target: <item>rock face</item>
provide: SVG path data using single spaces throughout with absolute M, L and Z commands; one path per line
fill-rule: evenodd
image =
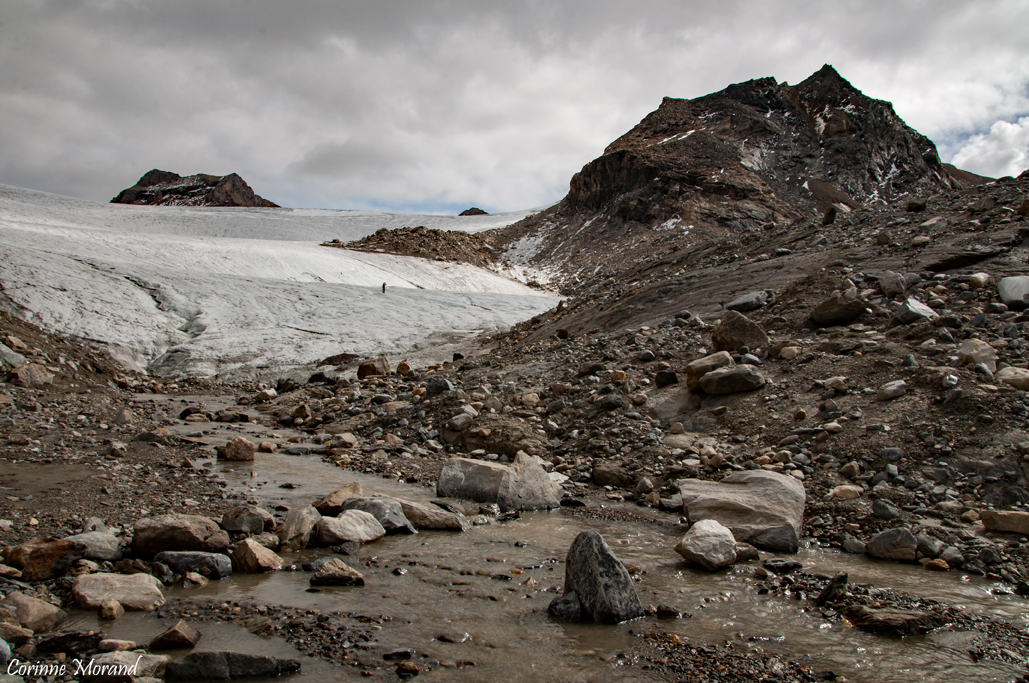
M 733 564 L 736 560 L 736 541 L 731 531 L 713 519 L 704 519 L 692 525 L 682 540 L 675 546 L 675 550 L 689 563 L 712 572 L 721 570 Z
M 665 98 L 660 106 L 572 178 L 568 195 L 559 204 L 502 230 L 494 245 L 504 250 L 520 240 L 533 241 L 532 265 L 553 265 L 570 273 L 612 268 L 653 258 L 666 244 L 658 227 L 690 226 L 678 246 L 699 242 L 713 235 L 758 229 L 771 222 L 780 224 L 822 213 L 835 205 L 859 209 L 865 202 L 892 201 L 905 195 L 928 195 L 959 185 L 962 181 L 942 164 L 932 142 L 903 123 L 890 103 L 866 97 L 828 64 L 802 82 L 791 86 L 770 77 L 734 84 L 721 91 L 692 100 Z
M 72 593 L 81 608 L 96 609 L 106 600 L 113 599 L 120 603 L 125 609 L 134 610 L 149 611 L 161 606 L 165 601 L 160 581 L 151 575 L 141 573 L 132 575 L 112 574 L 85 574 L 77 577 L 72 587 Z
M 503 511 L 548 509 L 558 507 L 560 503 L 561 487 L 549 478 L 546 472 L 535 457 L 519 453 L 510 467 L 499 463 L 462 458 L 451 458 L 444 466 L 437 484 L 437 496 L 463 498 L 480 502 L 497 503 Z
M 573 593 L 579 605 L 581 618 L 604 623 L 618 623 L 644 616 L 645 612 L 625 568 L 598 533 L 591 530 L 582 532 L 573 541 L 566 558 L 566 570 L 563 597 L 555 599 L 554 611 L 566 614 L 571 613 L 570 604 Z
M 799 546 L 806 495 L 803 484 L 795 478 L 762 470 L 753 470 L 733 474 L 718 482 L 688 479 L 678 481 L 685 514 L 692 524 L 705 519 L 712 519 L 729 528 L 737 541 L 748 543 L 762 549 L 779 552 L 796 552 Z
M 135 553 L 143 557 L 149 558 L 162 551 L 186 551 L 223 552 L 229 545 L 229 535 L 210 519 L 196 515 L 168 514 L 155 517 L 142 518 L 135 523 L 132 548 Z
M 174 173 L 153 169 L 142 176 L 135 185 L 120 192 L 110 203 L 157 205 L 278 208 L 275 204 L 257 195 L 241 177 L 234 173 L 226 176 L 216 176 L 201 174 L 184 177 Z

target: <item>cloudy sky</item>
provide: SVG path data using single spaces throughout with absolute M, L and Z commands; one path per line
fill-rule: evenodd
M 737 82 L 769 75 L 795 84 L 828 62 L 868 96 L 892 101 L 902 118 L 935 141 L 944 160 L 985 175 L 1016 174 L 1029 166 L 1029 2 L 996 0 L 707 2 L 688 0 L 582 1 L 282 0 L 0 0 L 0 183 L 105 201 L 155 167 L 183 174 L 238 172 L 260 194 L 285 206 L 453 212 L 475 205 L 492 212 L 543 206 L 564 196 L 570 176 L 658 105 L 663 96 L 694 98 Z

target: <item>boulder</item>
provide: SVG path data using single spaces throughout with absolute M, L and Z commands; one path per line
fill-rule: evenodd
M 239 532 L 249 534 L 258 534 L 274 526 L 275 520 L 271 513 L 264 509 L 254 505 L 241 505 L 233 508 L 222 515 L 221 526 L 226 530 L 232 532 Z
M 252 539 L 246 538 L 238 544 L 232 555 L 233 564 L 238 570 L 247 573 L 260 573 L 281 570 L 285 565 L 284 560 L 273 551 L 261 545 Z
M 863 490 L 860 486 L 852 485 L 841 485 L 834 488 L 831 493 L 832 497 L 839 500 L 852 500 L 858 498 L 862 495 Z
M 0 370 L 8 370 L 20 367 L 24 365 L 28 362 L 26 358 L 0 342 Z
M 998 371 L 995 375 L 995 379 L 1019 390 L 1029 390 L 1029 369 L 1012 366 L 1008 366 Z
M 0 669 L 6 669 L 8 663 L 11 659 L 11 650 L 8 644 L 4 639 L 0 638 Z
M 221 651 L 217 652 L 193 652 L 183 658 L 167 661 L 164 679 L 169 682 L 178 681 L 188 681 L 226 680 L 244 678 L 272 678 L 283 675 L 299 672 L 301 668 L 300 661 L 293 659 L 278 659 L 273 657 Z M 111 653 L 115 654 L 132 654 L 130 653 Z
M 227 554 L 190 551 L 164 551 L 154 556 L 154 561 L 167 565 L 175 574 L 184 575 L 189 572 L 193 572 L 216 579 L 221 579 L 230 576 L 232 571 L 231 560 Z
M 61 540 L 46 537 L 34 539 L 28 543 L 11 548 L 7 553 L 6 562 L 11 566 L 21 570 L 23 580 L 32 582 L 49 580 L 62 576 L 85 555 L 86 547 L 82 544 L 69 540 Z
M 149 558 L 162 551 L 186 551 L 221 552 L 228 548 L 229 542 L 229 535 L 210 519 L 202 516 L 173 513 L 151 517 L 145 517 L 135 522 L 132 546 L 133 553 L 145 558 Z
M 1002 278 L 998 284 L 998 294 L 1002 302 L 1013 310 L 1022 310 L 1029 306 L 1029 276 L 1013 276 Z
M 202 634 L 181 618 L 176 624 L 154 638 L 147 647 L 151 650 L 162 650 L 192 648 L 196 646 L 200 639 Z
M 742 295 L 724 306 L 729 311 L 747 312 L 759 309 L 766 305 L 769 295 L 767 291 L 762 290 Z
M 387 535 L 399 533 L 412 534 L 417 533 L 417 530 L 405 516 L 401 504 L 395 499 L 383 497 L 356 497 L 346 500 L 343 505 L 344 510 L 359 510 L 371 514 L 381 525 Z
M 720 368 L 704 375 L 699 382 L 699 389 L 710 395 L 722 395 L 755 390 L 764 386 L 766 379 L 751 365 L 736 365 L 738 366 Z
M 322 516 L 312 505 L 304 508 L 295 508 L 289 511 L 277 532 L 280 540 L 280 550 L 284 552 L 296 551 L 307 547 L 310 541 L 316 525 Z
M 736 541 L 731 531 L 713 519 L 706 519 L 693 524 L 685 535 L 675 547 L 675 551 L 689 563 L 712 572 L 718 571 L 733 564 L 737 558 Z
M 567 553 L 565 579 L 563 594 L 567 596 L 574 592 L 579 600 L 582 618 L 604 623 L 618 623 L 644 616 L 645 612 L 626 569 L 613 553 L 599 533 L 591 530 L 578 533 Z
M 721 351 L 693 361 L 686 366 L 686 383 L 689 390 L 694 391 L 698 389 L 700 380 L 703 376 L 710 372 L 723 367 L 731 366 L 735 366 L 735 362 L 730 354 L 726 351 Z
M 17 646 L 25 644 L 33 637 L 34 633 L 32 630 L 24 628 L 14 624 L 5 622 L 0 622 L 0 642 L 5 642 Z M 1 677 L 0 681 L 4 681 Z
M 453 384 L 448 380 L 443 377 L 438 376 L 434 376 L 427 381 L 426 386 L 426 397 L 432 397 L 455 390 Z
M 343 503 L 348 499 L 363 496 L 362 488 L 360 482 L 348 482 L 315 502 L 313 506 L 318 512 L 324 516 L 335 516 L 339 514 L 343 511 Z
M 991 531 L 1029 535 L 1029 512 L 1012 511 L 980 510 L 980 519 L 987 530 Z
M 29 363 L 10 370 L 7 375 L 7 380 L 16 386 L 28 388 L 34 388 L 52 384 L 54 377 L 44 366 L 36 363 Z
M 336 545 L 347 542 L 364 543 L 374 542 L 385 536 L 386 531 L 374 516 L 362 510 L 346 510 L 337 517 L 322 517 L 318 520 L 315 530 L 316 539 L 322 545 Z
M 112 534 L 100 531 L 90 531 L 85 533 L 67 537 L 64 540 L 81 544 L 84 548 L 84 557 L 90 560 L 115 562 L 123 558 L 118 538 Z
M 913 298 L 909 297 L 904 302 L 896 311 L 895 316 L 896 321 L 905 325 L 914 323 L 921 320 L 932 319 L 939 317 L 933 309 Z
M 375 376 L 385 376 L 390 374 L 390 366 L 388 361 L 384 356 L 372 361 L 361 363 L 357 371 L 357 376 L 360 381 L 368 377 Z
M 255 457 L 255 444 L 242 436 L 237 436 L 227 442 L 223 449 L 219 452 L 219 456 L 223 459 L 229 461 L 238 461 L 245 462 L 254 461 Z
M 150 611 L 164 604 L 165 600 L 161 582 L 156 578 L 148 574 L 142 573 L 128 575 L 120 574 L 99 573 L 79 575 L 72 584 L 72 593 L 81 608 L 88 609 L 98 609 L 104 601 L 111 599 L 118 601 L 125 609 L 131 610 Z
M 578 622 L 583 620 L 582 609 L 581 604 L 576 593 L 572 591 L 564 594 L 553 599 L 548 606 L 548 613 L 551 618 L 573 622 Z
M 962 363 L 974 365 L 983 363 L 993 372 L 997 371 L 997 361 L 998 355 L 996 350 L 986 342 L 979 339 L 967 339 L 961 343 L 958 349 L 958 356 Z
M 715 349 L 719 351 L 727 351 L 735 353 L 740 347 L 746 346 L 752 349 L 768 347 L 770 340 L 761 327 L 740 313 L 733 311 L 729 311 L 712 333 L 712 340 Z
M 315 586 L 323 585 L 340 586 L 361 586 L 365 585 L 362 575 L 339 559 L 334 558 L 323 563 L 310 579 L 310 585 Z
M 879 285 L 882 292 L 888 298 L 902 295 L 906 292 L 908 285 L 902 274 L 890 271 L 886 271 L 879 279 Z
M 914 534 L 906 528 L 896 528 L 880 532 L 871 538 L 866 544 L 865 548 L 867 554 L 875 558 L 902 561 L 915 561 L 918 543 Z
M 164 655 L 141 654 L 133 651 L 111 651 L 90 657 L 91 671 L 102 672 L 114 670 L 121 671 L 132 671 L 133 675 L 124 677 L 107 675 L 106 673 L 86 674 L 83 680 L 90 681 L 151 681 L 162 678 L 165 674 L 167 664 L 171 661 L 171 657 Z
M 874 608 L 863 605 L 850 605 L 842 610 L 841 614 L 847 618 L 855 627 L 869 632 L 897 636 L 923 634 L 937 628 L 943 624 L 943 618 L 931 612 L 912 610 L 904 610 L 892 608 Z
M 412 523 L 415 528 L 422 530 L 439 530 L 466 531 L 470 525 L 464 516 L 456 513 L 446 511 L 434 505 L 428 505 L 398 499 L 406 518 Z
M 5 607 L 13 610 L 20 626 L 36 633 L 43 633 L 51 631 L 67 619 L 67 613 L 52 604 L 24 594 L 20 592 L 11 592 L 0 603 L 0 607 Z
M 635 479 L 631 471 L 623 466 L 621 462 L 606 460 L 595 460 L 592 471 L 592 482 L 598 486 L 611 486 L 626 489 L 633 489 L 636 484 Z
M 830 297 L 822 302 L 812 310 L 810 317 L 817 324 L 823 326 L 845 325 L 851 323 L 865 312 L 867 304 L 859 298 L 856 287 L 852 287 L 843 291 L 835 290 Z
M 794 477 L 762 470 L 751 470 L 732 474 L 718 482 L 693 479 L 684 479 L 677 482 L 682 497 L 684 512 L 692 524 L 705 519 L 714 519 L 729 529 L 737 541 L 749 543 L 761 549 L 777 552 L 796 552 L 799 546 L 806 495 L 803 484 Z
M 444 466 L 437 484 L 437 496 L 464 498 L 480 502 L 497 503 L 503 511 L 548 509 L 560 507 L 561 486 L 551 480 L 537 457 L 519 452 L 510 466 L 498 463 L 462 458 L 450 458 Z

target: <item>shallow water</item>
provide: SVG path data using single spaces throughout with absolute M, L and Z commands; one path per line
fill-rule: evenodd
M 426 531 L 412 536 L 395 535 L 362 547 L 356 567 L 365 576 L 366 586 L 307 592 L 309 574 L 287 571 L 262 575 L 237 574 L 198 590 L 168 590 L 169 596 L 184 595 L 389 617 L 394 620 L 377 633 L 376 649 L 382 653 L 406 647 L 444 666 L 418 680 L 475 681 L 611 681 L 611 666 L 633 646 L 635 632 L 651 628 L 657 620 L 652 618 L 615 626 L 561 624 L 548 619 L 545 608 L 563 586 L 564 556 L 575 535 L 588 528 L 600 532 L 626 566 L 639 568 L 637 589 L 644 605 L 668 604 L 693 614 L 693 618 L 659 621 L 660 627 L 702 645 L 732 642 L 737 649 L 759 649 L 806 663 L 816 671 L 830 670 L 852 682 L 907 683 L 916 677 L 929 681 L 1009 681 L 1026 670 L 1002 662 L 972 662 L 967 653 L 971 635 L 944 630 L 924 636 L 898 638 L 879 636 L 825 621 L 807 601 L 757 594 L 751 583 L 752 566 L 742 565 L 716 575 L 692 570 L 671 550 L 684 531 L 672 516 L 618 503 L 639 515 L 653 516 L 659 523 L 604 521 L 574 517 L 560 511 L 525 513 L 519 520 L 476 527 L 464 533 Z M 1029 621 L 1024 598 L 989 594 L 995 583 L 957 572 L 933 573 L 919 567 L 810 548 L 795 556 L 807 571 L 831 574 L 846 570 L 850 581 L 903 591 L 1008 620 L 1023 628 Z M 254 463 L 209 462 L 236 489 L 265 505 L 306 505 L 348 481 L 360 481 L 366 495 L 381 494 L 425 502 L 434 498 L 434 489 L 344 470 L 322 461 L 319 456 L 258 455 Z M 649 680 L 646 672 L 624 669 L 618 680 Z M 463 643 L 443 642 L 436 637 L 444 633 L 468 633 Z M 311 549 L 283 557 L 292 562 L 327 551 Z M 474 661 L 475 667 L 453 668 L 458 659 Z M 399 577 L 391 572 L 399 566 L 408 571 Z M 531 576 L 537 587 L 521 585 Z

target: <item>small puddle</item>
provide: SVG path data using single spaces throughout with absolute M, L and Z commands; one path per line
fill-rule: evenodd
M 444 681 L 610 681 L 611 665 L 632 648 L 636 632 L 651 628 L 654 618 L 613 626 L 563 624 L 549 620 L 545 608 L 563 586 L 565 554 L 576 534 L 589 528 L 599 532 L 625 564 L 643 570 L 637 588 L 644 605 L 666 604 L 694 614 L 692 619 L 660 620 L 661 628 L 700 644 L 732 643 L 739 649 L 759 648 L 856 681 L 875 683 L 909 683 L 912 679 L 1010 681 L 1025 669 L 998 661 L 971 662 L 968 652 L 971 634 L 943 630 L 928 635 L 901 638 L 878 636 L 824 620 L 806 601 L 757 593 L 751 586 L 752 565 L 740 565 L 727 572 L 712 574 L 691 570 L 671 550 L 684 531 L 666 514 L 658 524 L 578 518 L 558 511 L 525 513 L 518 520 L 475 527 L 463 533 L 426 531 L 413 536 L 394 535 L 362 547 L 358 558 L 345 558 L 365 576 L 366 586 L 308 592 L 309 573 L 286 571 L 260 575 L 237 574 L 199 589 L 168 589 L 168 595 L 382 616 L 390 619 L 377 634 L 374 652 L 410 649 L 444 665 L 417 679 Z M 297 456 L 258 453 L 255 463 L 209 462 L 226 479 L 231 490 L 242 492 L 265 507 L 307 505 L 349 481 L 360 481 L 366 495 L 380 494 L 425 502 L 435 498 L 435 489 L 341 469 L 315 455 Z M 927 572 L 919 566 L 877 561 L 864 557 L 808 548 L 794 557 L 810 572 L 848 572 L 850 581 L 903 591 L 1009 621 L 1022 628 L 1029 623 L 1024 598 L 989 593 L 997 584 L 978 577 Z M 241 644 L 266 641 L 230 625 L 218 626 L 213 639 L 238 637 Z M 328 552 L 322 548 L 282 556 L 292 563 Z M 440 634 L 468 633 L 465 642 L 443 642 Z M 133 616 L 124 631 L 132 638 L 134 624 L 147 624 L 147 617 Z M 639 515 L 659 514 L 628 504 L 617 504 Z M 634 680 L 650 680 L 645 671 L 625 671 Z M 303 680 L 318 669 L 305 658 Z M 477 505 L 453 501 L 474 514 Z M 453 668 L 461 660 L 475 662 L 474 666 Z M 205 638 L 212 625 L 202 622 Z

